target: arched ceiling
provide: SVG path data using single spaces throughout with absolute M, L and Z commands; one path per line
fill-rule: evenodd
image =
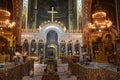
M 114 25 L 116 26 L 116 11 L 115 0 L 92 0 L 91 10 L 91 14 L 101 9 L 106 12 L 109 19 L 112 20 Z M 21 5 L 22 1 L 23 0 L 0 0 L 0 8 L 6 9 L 10 11 L 12 13 L 12 17 L 16 16 L 15 15 L 19 16 L 21 15 L 17 15 L 17 12 L 21 11 L 17 9 L 21 9 L 22 7 L 21 8 L 22 4 Z M 18 2 L 17 4 L 15 3 Z M 53 1 L 55 0 L 51 0 Z M 20 6 L 17 6 L 18 5 Z M 97 7 L 98 6 L 100 7 Z
M 41 24 L 45 21 L 51 20 L 51 13 L 47 11 L 51 11 L 53 6 L 54 8 L 54 9 L 57 13 L 58 14 L 54 14 L 54 20 L 61 21 L 67 28 L 68 21 L 68 17 L 67 19 L 68 15 L 68 0 L 37 0 L 37 22 L 36 23 L 38 28 L 40 23 Z M 31 5 L 28 13 L 29 13 L 30 16 L 28 17 L 30 18 L 29 21 L 29 25 L 32 27 L 33 26 L 35 17 L 33 11 L 34 13 L 35 8 L 35 4 L 32 3 L 36 3 L 34 2 L 36 1 L 32 0 L 29 2 L 29 5 Z

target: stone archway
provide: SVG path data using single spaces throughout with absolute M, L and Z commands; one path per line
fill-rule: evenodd
M 44 52 L 45 54 L 44 55 L 44 59 L 46 56 L 46 49 L 50 47 L 54 47 L 56 51 L 58 60 L 60 57 L 60 49 L 59 51 L 60 45 L 59 47 L 60 43 L 60 39 L 62 35 L 63 37 L 64 33 L 64 27 L 56 23 L 49 23 L 47 24 L 43 26 L 42 25 L 41 31 L 39 35 L 40 37 L 41 35 L 41 40 L 43 38 L 45 45 L 44 49 L 45 48 Z M 47 37 L 50 36 L 49 38 Z

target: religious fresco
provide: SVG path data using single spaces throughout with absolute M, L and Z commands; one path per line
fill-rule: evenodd
M 74 47 L 75 51 L 75 54 L 79 55 L 80 53 L 79 48 L 80 50 L 80 45 L 79 40 L 76 40 Z
M 68 51 L 68 55 L 72 55 L 73 52 L 72 47 L 73 43 L 72 40 L 69 40 L 68 44 L 67 45 L 68 49 L 67 47 Z
M 37 14 L 37 29 L 41 23 L 45 21 L 51 20 L 52 14 L 47 12 L 50 11 L 52 10 L 52 7 L 54 7 L 54 11 L 56 11 L 58 12 L 54 14 L 54 20 L 56 20 L 61 21 L 66 27 L 68 24 L 68 0 L 37 0 L 37 12 L 36 10 Z M 31 8 L 29 10 L 30 13 L 29 14 L 30 19 L 29 17 L 30 22 L 29 20 L 30 26 L 31 28 L 34 24 L 33 23 L 35 20 L 34 21 L 35 17 L 34 13 L 35 11 L 35 1 L 31 0 L 29 1 L 29 5 Z
M 39 40 L 38 45 L 38 56 L 41 55 L 43 55 L 44 49 L 44 41 L 43 40 Z
M 37 41 L 33 40 L 31 42 L 31 54 L 29 55 L 35 55 L 36 51 L 36 42 Z
M 25 39 L 22 47 L 24 53 L 25 51 L 29 52 L 29 44 L 27 39 Z
M 65 40 L 61 40 L 60 45 L 60 52 L 61 54 L 60 55 L 61 57 L 66 55 L 66 44 Z
M 57 20 L 63 22 L 67 27 L 67 23 L 68 19 L 67 21 L 68 17 L 67 19 L 68 15 L 67 17 L 68 12 L 67 8 L 68 10 L 68 5 L 65 4 L 67 4 L 67 0 L 38 0 L 38 5 L 39 3 L 38 8 L 38 19 L 39 17 L 38 21 L 38 25 L 43 22 L 49 20 L 51 20 L 51 13 L 49 13 L 47 12 L 52 10 L 52 7 L 54 7 L 54 10 L 58 12 L 54 14 L 54 20 Z
M 28 11 L 29 9 L 28 17 L 29 15 L 28 20 L 28 27 L 31 28 L 39 28 L 40 25 L 46 21 L 50 20 L 50 21 L 54 20 L 55 22 L 55 20 L 59 21 L 65 25 L 67 29 L 72 30 L 80 29 L 81 25 L 81 20 L 82 14 L 81 16 L 82 11 L 81 13 L 82 9 L 82 1 L 78 1 L 78 2 L 75 0 L 76 1 L 72 0 L 68 1 L 70 0 L 29 0 L 29 4 Z M 78 3 L 80 7 L 77 6 L 77 2 Z M 53 10 L 52 12 L 52 8 L 53 6 Z

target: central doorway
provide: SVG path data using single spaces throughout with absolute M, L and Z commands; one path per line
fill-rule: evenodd
M 46 40 L 47 38 L 46 47 L 46 51 L 50 48 L 54 48 L 55 52 L 54 50 L 55 53 L 50 55 L 50 54 L 46 52 L 46 59 L 48 56 L 47 55 L 55 57 L 53 58 L 57 60 L 58 58 L 58 35 L 56 31 L 52 30 L 48 32 L 46 38 L 47 36 Z

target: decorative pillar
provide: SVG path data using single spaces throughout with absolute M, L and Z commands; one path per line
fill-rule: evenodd
M 22 13 L 22 28 L 27 29 L 28 28 L 27 24 L 28 20 L 28 0 L 23 0 L 23 4 Z
M 59 56 L 58 58 L 60 61 L 61 57 L 60 59 L 61 54 L 60 49 L 60 42 L 58 42 L 59 46 L 58 44 L 58 52 Z
M 38 53 L 39 52 L 38 49 L 38 41 L 36 41 L 36 55 L 39 56 Z
M 35 0 L 35 8 L 34 12 L 35 16 L 35 23 L 34 21 L 35 25 L 33 29 L 36 29 L 37 27 L 37 0 Z
M 71 22 L 72 24 L 71 19 L 71 9 L 72 3 L 71 5 L 71 0 L 68 0 L 68 26 L 70 27 L 68 27 L 70 31 L 72 29 L 72 25 Z
M 65 53 L 64 51 L 65 56 L 67 56 L 67 52 L 66 54 L 67 49 L 66 46 L 67 48 L 66 44 L 66 40 L 65 42 Z
M 71 52 L 73 56 L 74 50 L 74 44 L 72 40 L 72 52 Z
M 80 59 L 78 60 L 82 61 L 83 60 L 82 49 L 81 44 L 80 47 Z
M 77 7 L 77 30 L 83 29 L 82 28 L 82 0 L 78 0 L 76 1 Z
M 119 0 L 115 0 L 116 10 L 116 17 L 117 21 L 116 19 L 117 23 L 117 27 L 118 33 L 118 37 L 120 37 L 120 14 L 119 16 L 120 12 L 120 8 L 119 10 L 120 6 L 120 1 Z
M 83 13 L 82 11 L 83 16 L 82 21 L 82 23 L 83 21 L 82 26 L 85 26 L 86 22 L 90 21 L 91 17 L 91 10 L 92 0 L 83 0 L 82 4 L 84 5 L 82 5 L 83 7 L 82 6 L 83 11 L 82 9 Z
M 87 44 L 84 42 L 87 42 L 87 37 L 88 39 L 89 35 L 87 35 L 89 31 L 87 30 L 89 29 L 85 29 L 88 27 L 87 24 L 90 20 L 91 22 L 91 10 L 92 0 L 82 0 L 82 15 L 83 13 L 82 18 L 82 25 L 83 39 L 83 44 Z
M 43 58 L 43 62 L 45 59 L 46 54 L 45 56 L 46 53 L 45 51 L 46 49 L 46 43 L 45 41 L 44 47 Z
M 31 50 L 31 42 L 30 41 L 28 42 L 29 46 L 29 50 L 28 48 L 29 52 L 28 52 L 30 56 Z
M 31 0 L 29 0 L 28 5 L 28 17 L 27 28 L 30 29 L 30 13 L 31 7 L 30 9 L 31 4 Z
M 66 45 L 66 56 L 68 56 L 68 48 L 67 44 L 69 43 L 66 43 L 65 47 Z
M 43 52 L 42 55 L 44 59 L 45 49 L 45 43 L 43 41 Z
M 13 0 L 13 16 L 14 14 L 13 19 L 14 21 L 15 19 L 16 25 L 14 29 L 14 34 L 16 37 L 17 44 L 19 44 L 20 46 L 21 42 L 20 44 L 21 40 L 21 25 L 22 17 L 21 19 L 22 13 L 22 0 Z
M 73 42 L 72 47 L 72 54 L 74 54 L 75 48 L 75 42 Z

